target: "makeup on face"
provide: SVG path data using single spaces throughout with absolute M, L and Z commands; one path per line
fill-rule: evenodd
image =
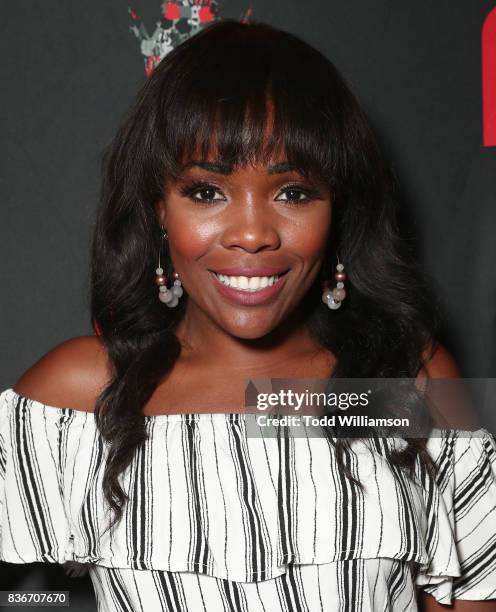
M 262 304 L 274 299 L 285 284 L 289 269 L 277 274 L 270 275 L 262 275 L 261 271 L 254 268 L 253 270 L 247 270 L 242 274 L 223 274 L 210 270 L 216 289 L 224 296 L 235 303 L 248 306 Z
M 181 259 L 188 260 L 188 274 L 197 276 L 193 283 L 203 295 L 209 294 L 206 283 L 216 291 L 206 303 L 212 304 L 213 295 L 219 296 L 223 304 L 250 307 L 275 305 L 280 302 L 282 308 L 299 297 L 294 284 L 304 288 L 307 272 L 314 276 L 315 260 L 321 253 L 327 234 L 330 218 L 330 196 L 326 184 L 311 179 L 285 160 L 273 162 L 266 166 L 259 165 L 234 168 L 219 160 L 190 160 L 183 165 L 180 175 L 169 185 L 168 198 L 169 205 L 168 218 L 169 236 L 176 237 L 175 259 L 178 265 Z M 292 287 L 290 295 L 283 290 L 289 282 Z M 188 281 L 185 268 L 182 276 Z M 242 221 L 246 214 L 246 225 Z
M 209 161 L 193 160 L 183 166 L 182 174 L 178 177 L 177 186 L 178 193 L 183 197 L 188 197 L 199 203 L 212 203 L 224 201 L 224 198 L 194 198 L 197 192 L 211 193 L 221 189 L 220 182 L 210 175 L 215 174 L 228 178 L 233 172 L 233 167 L 219 161 Z M 323 191 L 312 181 L 303 177 L 298 169 L 286 162 L 280 162 L 268 165 L 266 171 L 267 176 L 272 177 L 285 174 L 291 174 L 297 178 L 285 181 L 283 185 L 279 185 L 279 190 L 284 193 L 289 192 L 298 193 L 298 198 L 286 198 L 287 204 L 303 204 L 324 197 Z M 196 174 L 193 169 L 203 170 L 206 176 Z

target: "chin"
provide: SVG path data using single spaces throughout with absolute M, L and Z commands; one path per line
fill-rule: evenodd
M 258 327 L 254 328 L 253 326 L 241 326 L 233 328 L 231 327 L 225 330 L 230 334 L 235 337 L 242 339 L 250 339 L 255 340 L 261 338 L 265 336 L 271 332 L 273 328 L 269 328 L 265 325 Z
M 250 339 L 255 340 L 265 336 L 274 330 L 277 326 L 278 322 L 268 321 L 268 317 L 247 317 L 246 320 L 239 320 L 219 321 L 219 325 L 228 333 L 232 336 L 242 339 Z

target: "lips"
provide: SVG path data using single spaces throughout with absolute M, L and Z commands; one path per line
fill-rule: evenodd
M 225 285 L 219 280 L 215 272 L 210 271 L 213 283 L 218 292 L 232 303 L 245 306 L 254 306 L 268 303 L 275 299 L 284 286 L 288 277 L 287 270 L 286 273 L 280 274 L 278 280 L 273 285 L 262 288 L 253 292 L 249 292 Z M 258 268 L 256 276 L 267 276 L 267 274 L 260 274 Z M 246 274 L 230 274 L 234 276 L 250 276 Z M 274 276 L 277 274 L 271 273 L 270 276 Z M 255 274 L 250 275 L 255 276 Z
M 263 276 L 281 276 L 291 269 L 287 267 L 261 266 L 259 267 L 231 267 L 212 269 L 209 271 L 219 274 L 230 276 L 262 277 Z

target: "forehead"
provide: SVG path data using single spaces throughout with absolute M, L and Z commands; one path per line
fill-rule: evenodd
M 202 151 L 200 146 L 196 146 L 193 151 L 182 156 L 180 164 L 180 174 L 185 174 L 188 170 L 198 168 L 222 175 L 229 175 L 241 169 L 250 168 L 255 168 L 258 170 L 265 170 L 268 175 L 273 175 L 290 172 L 303 172 L 296 165 L 291 164 L 286 153 L 282 147 L 271 147 L 268 145 L 246 159 L 240 159 L 234 160 L 221 157 L 219 151 L 215 138 L 212 138 L 209 148 L 205 156 Z
M 192 169 L 199 168 L 223 175 L 229 175 L 243 169 L 252 167 L 270 176 L 284 173 L 295 172 L 309 179 L 316 181 L 322 180 L 321 170 L 312 159 L 291 156 L 291 150 L 287 150 L 282 134 L 274 130 L 273 113 L 268 111 L 265 116 L 265 122 L 262 130 L 253 130 L 250 126 L 245 124 L 236 128 L 226 130 L 226 126 L 215 122 L 208 137 L 199 134 L 195 142 L 186 143 L 176 158 L 176 167 L 171 174 L 172 178 L 179 178 Z M 236 136 L 232 137 L 232 129 L 236 131 Z
M 207 130 L 197 134 L 195 139 L 184 142 L 180 152 L 176 159 L 180 168 L 183 172 L 192 167 L 199 166 L 219 173 L 230 173 L 243 166 L 252 165 L 273 166 L 278 163 L 287 162 L 288 157 L 280 137 L 274 130 L 274 117 L 271 102 L 269 98 L 265 103 L 265 110 L 261 125 L 252 125 L 250 107 L 244 108 L 244 118 L 240 125 L 235 125 L 217 115 Z M 216 168 L 211 164 L 217 164 Z
M 182 165 L 182 173 L 187 172 L 189 169 L 197 167 L 208 171 L 224 175 L 230 175 L 238 169 L 249 165 L 254 167 L 258 165 L 266 170 L 268 175 L 274 175 L 294 171 L 299 172 L 298 168 L 290 164 L 287 160 L 277 161 L 275 162 L 271 161 L 267 163 L 259 162 L 248 164 L 248 163 L 237 166 L 221 160 L 212 159 L 208 160 L 196 159 L 192 159 Z

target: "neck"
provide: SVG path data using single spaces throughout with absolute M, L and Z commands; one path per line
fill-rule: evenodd
M 304 316 L 300 310 L 296 310 L 278 326 L 262 337 L 256 338 L 239 338 L 228 333 L 207 315 L 193 304 L 188 304 L 188 309 L 176 329 L 176 334 L 182 345 L 182 358 L 214 367 L 218 365 L 226 368 L 239 370 L 248 369 L 263 369 L 272 364 L 295 359 L 305 354 L 322 350 L 311 337 Z

